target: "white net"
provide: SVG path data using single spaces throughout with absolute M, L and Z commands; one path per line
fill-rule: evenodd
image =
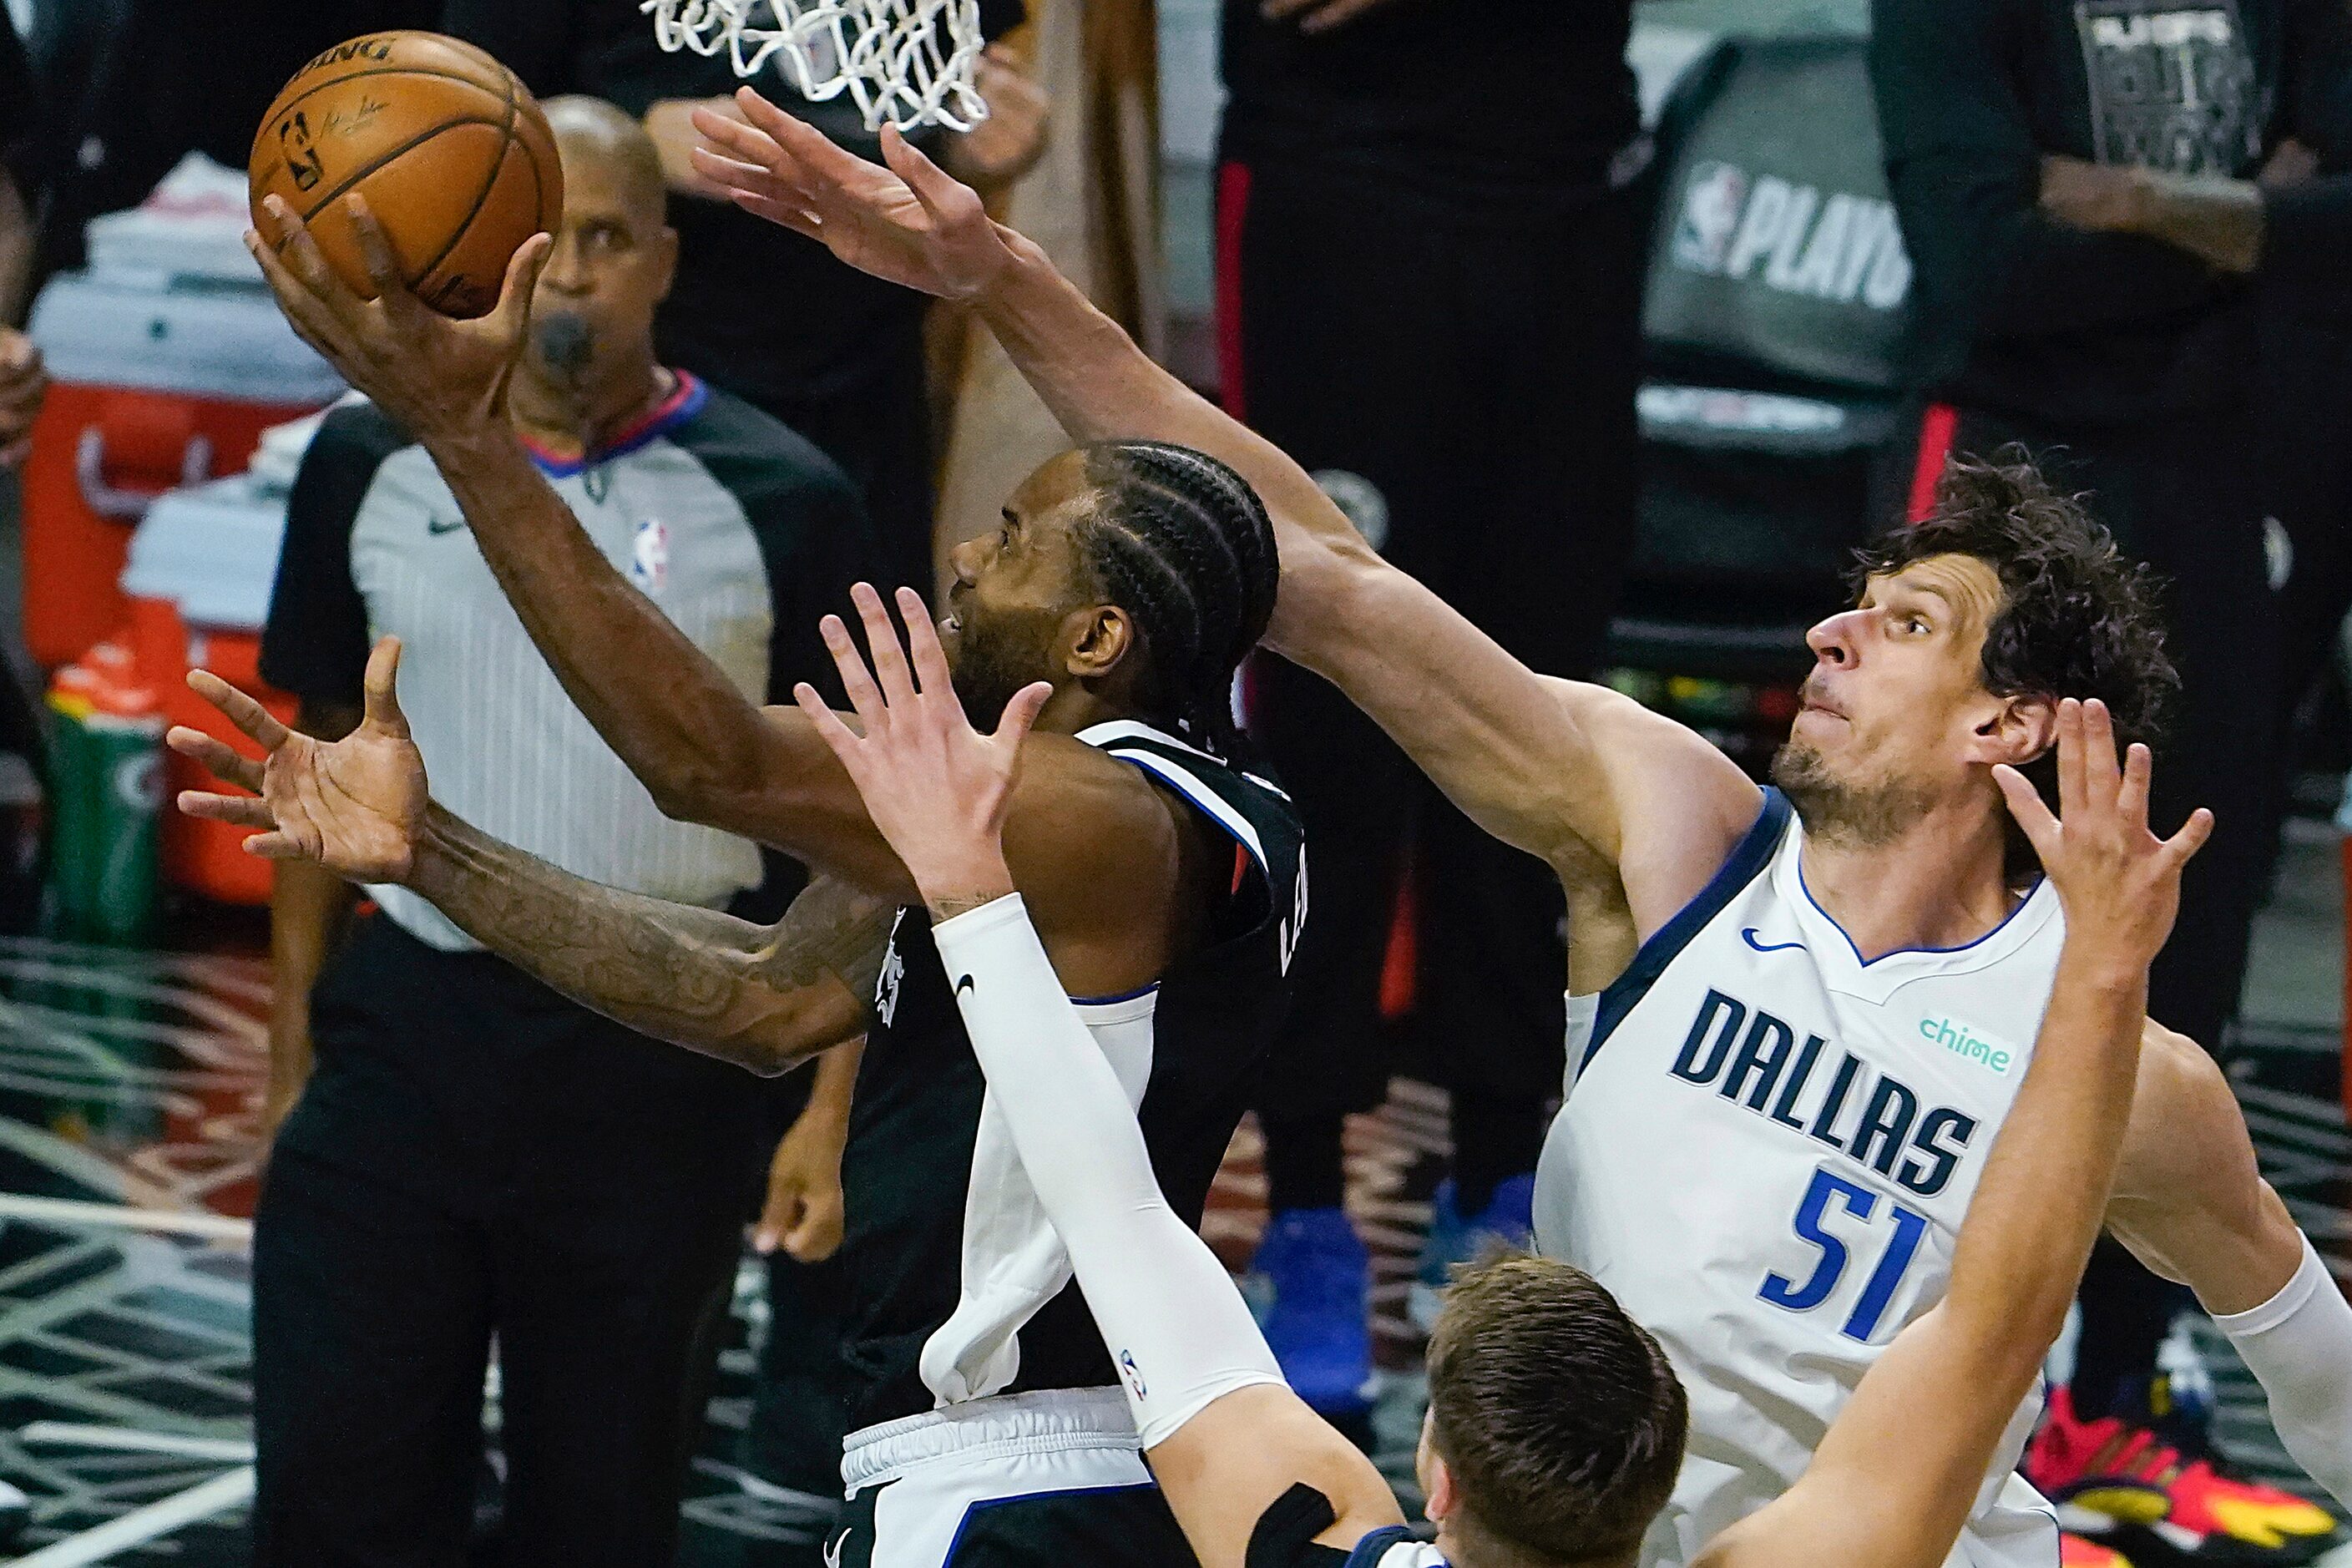
M 974 85 L 974 72 L 984 46 L 976 0 L 643 0 L 640 10 L 653 16 L 657 41 L 666 51 L 689 50 L 709 58 L 726 52 L 738 76 L 752 78 L 773 58 L 793 86 L 810 101 L 826 101 L 848 91 L 870 131 L 889 123 L 903 131 L 935 125 L 962 132 L 986 117 L 988 111 Z

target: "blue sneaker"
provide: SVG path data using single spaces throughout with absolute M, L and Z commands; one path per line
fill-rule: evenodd
M 1473 1220 L 1458 1214 L 1454 1181 L 1442 1182 L 1433 1195 L 1433 1217 L 1415 1279 L 1408 1292 L 1408 1315 L 1423 1336 L 1433 1332 L 1454 1265 L 1473 1261 L 1495 1245 L 1523 1250 L 1532 1244 L 1533 1173 L 1514 1176 L 1497 1186 L 1486 1208 Z
M 1308 1405 L 1328 1417 L 1350 1417 L 1367 1411 L 1378 1387 L 1371 1365 L 1369 1323 L 1370 1258 L 1341 1208 L 1285 1210 L 1273 1215 L 1252 1261 L 1248 1295 L 1262 1305 L 1259 1323 L 1290 1386 Z

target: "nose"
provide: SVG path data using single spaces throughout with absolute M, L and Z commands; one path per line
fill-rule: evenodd
M 1806 636 L 1806 643 L 1820 663 L 1843 667 L 1856 663 L 1859 652 L 1864 613 L 1858 609 L 1843 612 L 1826 618 L 1810 628 Z
M 540 279 L 541 285 L 562 294 L 577 296 L 588 292 L 591 285 L 589 274 L 583 261 L 582 248 L 575 237 L 560 235 Z
M 989 537 L 984 535 L 965 541 L 950 551 L 950 564 L 958 582 L 967 586 L 974 584 L 983 564 L 989 543 Z

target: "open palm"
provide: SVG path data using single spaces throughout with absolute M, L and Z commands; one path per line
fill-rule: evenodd
M 2112 718 L 2104 701 L 2066 699 L 2057 708 L 2059 811 L 2053 813 L 2031 782 L 2013 767 L 1997 767 L 1993 775 L 2062 902 L 2070 944 L 2079 940 L 2101 944 L 2134 969 L 2144 970 L 2164 946 L 2178 913 L 2182 870 L 2210 836 L 2214 819 L 2210 811 L 2200 807 L 2170 839 L 2158 838 L 2148 825 L 2152 761 L 2147 745 L 2134 742 L 2118 757 Z
M 823 243 L 844 263 L 891 282 L 944 298 L 969 298 L 1013 257 L 1010 244 L 976 192 L 955 180 L 890 129 L 882 133 L 885 167 L 858 157 L 746 88 L 737 93 L 743 121 L 698 109 L 694 122 L 708 144 L 691 153 L 698 173 L 725 189 L 740 206 Z
M 1000 834 L 1020 764 L 1022 742 L 1053 689 L 1042 681 L 1024 688 L 1007 703 L 994 734 L 975 731 L 957 695 L 939 637 L 918 594 L 902 587 L 897 596 L 907 634 L 904 645 L 883 601 L 869 584 L 859 583 L 852 590 L 872 658 L 871 671 L 839 616 L 826 616 L 819 625 L 863 731 L 852 731 L 804 681 L 795 687 L 795 699 L 855 784 L 873 822 L 901 859 L 929 903 L 986 888 L 989 898 L 1010 889 Z
M 251 795 L 184 791 L 178 804 L 189 815 L 261 830 L 244 843 L 247 852 L 267 858 L 311 860 L 355 882 L 397 882 L 408 876 L 429 795 L 425 767 L 394 696 L 399 642 L 389 637 L 375 646 L 366 670 L 364 720 L 348 737 L 330 742 L 289 730 L 250 697 L 205 671 L 191 672 L 189 684 L 265 750 L 262 761 L 247 758 L 215 738 L 187 727 L 175 727 L 167 737 L 171 747 Z

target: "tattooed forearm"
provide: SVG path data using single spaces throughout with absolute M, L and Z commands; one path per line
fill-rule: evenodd
M 408 883 L 484 945 L 556 990 L 635 1030 L 768 1076 L 781 1072 L 864 1032 L 893 911 L 890 904 L 824 878 L 811 884 L 775 927 L 758 927 L 719 912 L 629 893 L 574 877 L 467 826 L 436 805 L 431 807 Z

